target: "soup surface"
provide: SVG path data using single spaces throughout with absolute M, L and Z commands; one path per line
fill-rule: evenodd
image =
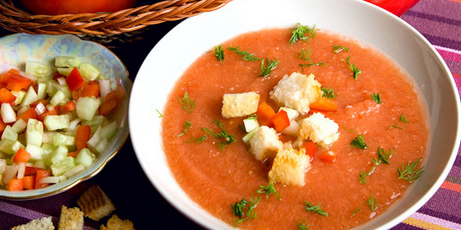
M 165 152 L 170 167 L 177 181 L 190 197 L 211 214 L 234 226 L 238 219 L 230 206 L 244 199 L 261 198 L 253 210 L 258 217 L 237 223 L 237 227 L 245 229 L 298 229 L 300 225 L 315 229 L 348 229 L 364 223 L 382 213 L 400 197 L 411 184 L 408 180 L 399 179 L 398 169 L 425 157 L 428 139 L 427 111 L 410 79 L 390 60 L 372 48 L 362 46 L 353 40 L 333 34 L 317 30 L 315 37 L 305 41 L 298 41 L 292 45 L 288 42 L 292 34 L 292 29 L 270 29 L 244 34 L 222 44 L 224 49 L 224 60 L 218 61 L 213 51 L 206 53 L 193 63 L 179 80 L 170 95 L 163 113 L 162 132 Z M 319 147 L 309 169 L 305 174 L 305 186 L 298 186 L 275 183 L 275 188 L 280 196 L 260 194 L 255 191 L 269 184 L 267 176 L 268 168 L 266 162 L 260 162 L 250 153 L 242 138 L 246 133 L 240 128 L 244 118 L 223 118 L 221 114 L 223 95 L 230 93 L 259 92 L 260 102 L 266 102 L 277 111 L 279 106 L 269 98 L 269 93 L 284 76 L 294 72 L 314 75 L 324 88 L 333 89 L 338 107 L 337 111 L 323 113 L 339 125 L 339 138 L 328 150 Z M 260 77 L 261 61 L 243 60 L 241 55 L 226 49 L 231 45 L 261 58 L 280 61 L 267 77 Z M 237 140 L 222 149 L 216 144 L 220 142 L 204 132 L 203 127 L 218 133 L 222 130 L 212 121 L 219 120 L 226 131 Z M 374 163 L 378 157 L 378 146 L 386 151 L 394 150 L 388 164 Z M 351 141 L 361 134 L 368 147 L 364 150 L 351 147 Z M 333 163 L 321 161 L 318 156 L 327 151 L 332 151 L 338 156 Z M 329 214 L 325 216 L 305 209 L 305 202 L 318 206 Z M 356 80 L 353 76 L 352 64 L 361 71 Z M 303 49 L 310 52 L 308 58 L 301 59 L 299 54 Z M 373 100 L 371 94 L 379 94 L 381 98 L 380 104 Z M 335 53 L 334 45 L 348 48 Z M 360 179 L 361 173 L 367 173 L 366 182 Z M 190 110 L 192 101 L 196 106 Z M 420 162 L 414 169 L 422 167 Z

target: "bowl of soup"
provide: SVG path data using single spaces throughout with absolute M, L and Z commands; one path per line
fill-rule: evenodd
M 220 10 L 184 21 L 167 34 L 153 49 L 142 65 L 135 81 L 130 106 L 130 132 L 135 151 L 143 169 L 155 188 L 178 210 L 204 227 L 214 229 L 303 229 L 388 229 L 402 221 L 423 205 L 437 190 L 447 175 L 454 161 L 459 145 L 459 97 L 448 68 L 431 44 L 408 24 L 382 9 L 361 1 L 292 1 L 234 1 Z

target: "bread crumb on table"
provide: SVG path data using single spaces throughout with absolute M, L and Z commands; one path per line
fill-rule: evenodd
M 134 228 L 133 223 L 129 220 L 123 220 L 119 218 L 115 213 L 108 221 L 107 223 L 107 227 L 103 225 L 101 225 L 100 230 L 134 230 Z
M 85 216 L 93 220 L 98 221 L 103 218 L 107 216 L 115 210 L 115 207 L 112 202 L 108 197 L 102 190 L 98 185 L 94 185 L 88 189 L 78 198 L 77 203 L 82 210 Z
M 61 211 L 58 227 L 58 230 L 82 230 L 84 225 L 84 221 L 83 212 L 77 207 L 71 208 L 67 208 L 67 207 L 63 205 Z
M 13 227 L 11 230 L 54 230 L 55 228 L 52 222 L 52 217 L 44 217 L 41 219 L 35 219 L 31 221 L 26 224 L 21 225 Z

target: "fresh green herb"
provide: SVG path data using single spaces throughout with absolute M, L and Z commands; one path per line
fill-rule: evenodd
M 381 104 L 382 103 L 380 93 L 375 94 L 373 93 L 372 92 L 371 97 L 377 104 Z
M 328 216 L 328 212 L 325 211 L 320 208 L 320 202 L 317 206 L 316 204 L 315 206 L 305 201 L 304 202 L 304 206 L 306 210 L 306 211 L 311 212 L 313 212 L 325 217 Z
M 214 55 L 219 62 L 222 63 L 222 62 L 225 58 L 225 56 L 224 52 L 223 47 L 222 45 L 217 45 L 219 46 L 214 47 Z
M 379 161 L 380 163 L 389 164 L 389 159 L 391 158 L 395 151 L 395 148 L 390 149 L 386 152 L 383 148 L 379 147 L 378 148 L 377 152 L 378 152 Z
M 371 211 L 374 212 L 378 207 L 379 203 L 378 203 L 373 195 L 373 193 L 371 193 L 371 195 L 369 199 L 367 201 L 368 206 L 369 206 Z
M 343 46 L 339 46 L 333 45 L 333 49 L 335 53 L 338 53 L 342 51 L 348 52 L 349 50 L 349 48 Z
M 244 197 L 241 201 L 234 203 L 236 204 L 231 204 L 232 211 L 234 215 L 238 217 L 238 219 L 234 224 L 234 226 L 237 226 L 238 224 L 251 219 L 257 218 L 257 216 L 255 212 L 255 207 L 256 209 L 257 205 L 261 198 L 259 197 L 252 197 L 248 202 Z
M 179 98 L 179 100 L 181 104 L 183 109 L 186 110 L 190 115 L 192 112 L 195 108 L 195 101 L 191 100 L 188 95 L 188 92 L 185 92 L 183 98 Z
M 259 194 L 266 194 L 266 200 L 271 194 L 275 194 L 280 201 L 281 198 L 279 194 L 275 189 L 273 182 L 271 182 L 266 186 L 261 185 L 259 190 L 255 191 Z
M 207 138 L 207 137 L 208 136 L 204 135 L 200 137 L 191 137 L 188 142 L 187 140 L 186 143 L 200 143 L 204 142 Z
M 360 171 L 359 178 L 361 184 L 366 184 L 367 182 L 367 180 L 368 172 L 362 171 L 361 173 Z
M 298 54 L 298 58 L 301 59 L 305 60 L 309 63 L 305 64 L 299 64 L 301 67 L 303 72 L 305 70 L 302 68 L 306 67 L 310 68 L 310 67 L 315 65 L 319 66 L 323 66 L 327 65 L 322 62 L 318 63 L 316 63 L 312 62 L 310 58 L 311 58 L 311 50 L 309 45 L 307 51 L 303 48 L 301 52 L 299 53 Z
M 395 124 L 391 126 L 387 129 L 395 128 L 399 129 L 404 130 L 401 126 L 400 128 L 397 124 Z
M 324 92 L 322 96 L 323 97 L 331 99 L 335 98 L 335 96 L 333 88 L 327 89 L 329 88 L 322 88 L 320 89 Z
M 315 25 L 311 28 L 307 26 L 304 26 L 299 23 L 297 23 L 297 28 L 292 31 L 292 35 L 289 41 L 290 44 L 292 45 L 298 41 L 298 40 L 302 40 L 307 41 L 314 38 L 316 33 Z M 307 36 L 304 35 L 307 33 Z
M 308 228 L 309 225 L 304 221 L 303 223 L 299 223 L 297 224 L 298 230 L 309 230 L 309 226 Z
M 399 119 L 400 122 L 405 123 L 409 123 L 409 122 L 406 118 L 403 113 L 402 113 Z
M 357 213 L 361 211 L 361 204 L 360 207 L 357 208 L 357 209 L 353 211 L 352 216 L 355 216 Z
M 229 145 L 235 142 L 236 141 L 234 136 L 229 134 L 228 133 L 223 127 L 220 121 L 218 120 L 214 120 L 213 123 L 218 126 L 221 130 L 221 132 L 217 133 L 216 133 L 211 130 L 207 128 L 202 128 L 202 129 L 204 132 L 218 140 L 223 140 L 218 142 L 217 143 L 218 147 L 222 150 L 228 145 Z
M 349 146 L 354 148 L 358 148 L 363 150 L 367 148 L 368 147 L 363 138 L 363 135 L 359 134 L 358 136 L 351 141 Z
M 356 131 L 352 129 L 349 129 L 345 127 L 340 127 L 343 129 L 350 132 L 355 133 L 356 133 Z
M 183 129 L 181 133 L 176 136 L 179 137 L 185 135 L 189 135 L 189 132 L 188 131 L 192 125 L 190 121 L 185 121 L 185 124 L 183 125 Z
M 424 171 L 424 166 L 420 167 L 419 169 L 415 169 L 418 164 L 422 161 L 422 158 L 420 158 L 411 163 L 410 165 L 410 161 L 408 162 L 407 163 L 405 167 L 402 163 L 402 167 L 398 169 L 398 179 L 404 179 L 410 182 L 411 183 L 418 179 L 422 174 Z
M 241 56 L 243 60 L 252 61 L 262 60 L 262 59 L 255 56 L 256 55 L 252 53 L 248 53 L 248 50 L 242 51 L 240 50 L 240 46 L 234 47 L 233 47 L 230 45 L 227 49 Z
M 358 75 L 361 74 L 361 70 L 354 64 L 350 64 L 350 55 L 346 60 L 346 64 L 348 65 L 350 69 L 353 73 L 353 77 L 356 81 L 358 79 Z
M 279 62 L 275 57 L 273 61 L 272 61 L 266 58 L 265 60 L 261 60 L 261 67 L 259 76 L 261 77 L 265 77 L 269 75 L 270 75 L 271 71 L 275 69 L 278 66 Z M 267 62 L 267 65 L 265 65 L 265 62 Z
M 163 116 L 163 115 L 157 108 L 156 111 L 159 115 L 158 118 L 162 118 Z

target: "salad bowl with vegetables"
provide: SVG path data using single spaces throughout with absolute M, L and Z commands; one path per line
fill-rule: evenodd
M 81 40 L 73 35 L 56 36 L 40 35 L 14 34 L 0 39 L 0 197 L 12 199 L 34 199 L 56 194 L 72 187 L 81 181 L 96 175 L 119 150 L 128 136 L 127 107 L 132 84 L 125 66 L 121 62 L 110 50 L 96 43 Z

